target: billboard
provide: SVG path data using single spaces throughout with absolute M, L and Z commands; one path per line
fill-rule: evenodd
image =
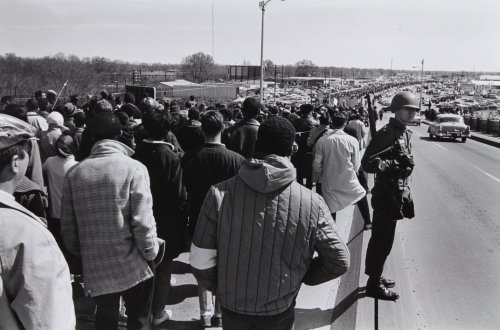
M 229 74 L 230 80 L 242 81 L 255 80 L 259 80 L 261 75 L 260 66 L 230 66 L 229 69 Z

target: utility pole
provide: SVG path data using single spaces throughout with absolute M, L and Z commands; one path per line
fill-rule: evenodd
M 423 81 L 423 71 L 424 63 L 424 59 L 422 59 L 421 64 L 421 71 L 420 88 L 420 98 L 419 107 L 421 108 L 422 101 L 422 97 Z
M 274 65 L 275 72 L 274 73 L 274 103 L 276 103 L 276 92 L 277 76 L 277 67 L 278 66 Z

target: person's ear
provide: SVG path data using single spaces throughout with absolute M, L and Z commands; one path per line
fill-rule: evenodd
M 16 174 L 19 173 L 20 169 L 21 157 L 20 159 L 19 155 L 14 155 L 11 160 L 10 166 L 10 170 L 14 173 Z

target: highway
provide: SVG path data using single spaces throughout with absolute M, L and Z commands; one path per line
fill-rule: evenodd
M 411 185 L 416 208 L 416 218 L 399 222 L 394 248 L 386 267 L 385 276 L 396 278 L 399 283 L 396 289 L 402 296 L 397 303 L 381 302 L 377 305 L 375 323 L 382 329 L 499 329 L 500 322 L 500 149 L 471 140 L 464 143 L 445 140 L 428 140 L 427 125 L 411 126 L 413 153 L 416 166 L 413 173 Z M 383 123 L 389 119 L 385 116 Z

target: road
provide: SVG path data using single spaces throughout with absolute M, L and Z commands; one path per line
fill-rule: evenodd
M 387 276 L 393 276 L 401 282 L 398 290 L 402 297 L 397 303 L 379 302 L 377 321 L 380 329 L 410 328 L 415 329 L 498 329 L 500 325 L 500 204 L 500 149 L 471 140 L 463 143 L 457 141 L 429 140 L 426 125 L 410 128 L 414 133 L 412 138 L 413 152 L 416 165 L 411 185 L 416 207 L 416 215 L 414 219 L 401 221 L 398 225 L 396 242 L 386 269 Z

